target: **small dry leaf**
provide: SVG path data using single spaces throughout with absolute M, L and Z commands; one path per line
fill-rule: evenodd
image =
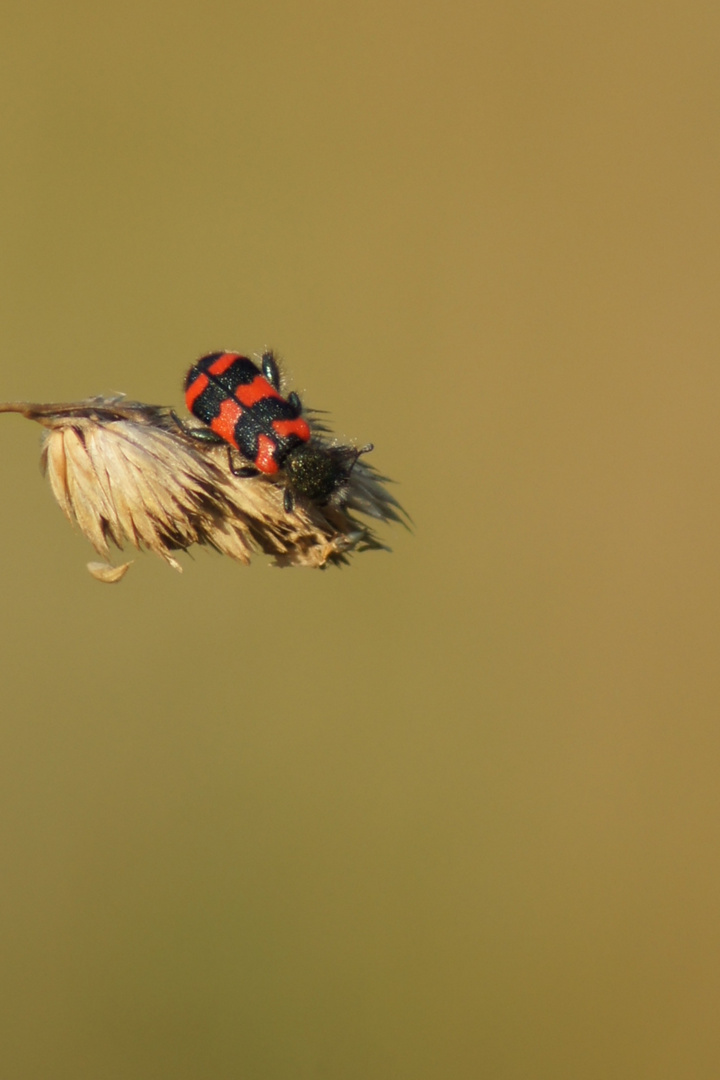
M 117 566 L 102 562 L 88 562 L 87 567 L 88 571 L 95 579 L 104 583 L 117 583 L 123 578 L 130 566 L 132 562 L 127 562 Z
M 0 403 L 0 412 L 17 412 L 42 424 L 46 429 L 41 459 L 56 499 L 70 521 L 76 523 L 102 557 L 108 559 L 110 543 L 121 549 L 127 543 L 152 551 L 177 570 L 182 569 L 174 555 L 196 543 L 206 545 L 247 565 L 255 551 L 272 555 L 276 564 L 316 567 L 344 563 L 352 552 L 384 547 L 369 528 L 351 515 L 353 510 L 382 521 L 404 521 L 403 510 L 383 485 L 385 480 L 363 461 L 358 461 L 352 471 L 344 505 L 339 509 L 298 499 L 291 515 L 284 508 L 283 488 L 264 475 L 241 479 L 231 471 L 227 449 L 192 439 L 178 423 L 171 409 L 113 398 L 98 398 L 67 404 Z M 118 581 L 128 568 L 92 563 L 91 573 L 101 581 Z M 313 438 L 327 442 L 319 424 Z

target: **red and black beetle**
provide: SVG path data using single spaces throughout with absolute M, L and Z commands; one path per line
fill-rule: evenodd
M 300 398 L 294 391 L 284 398 L 280 391 L 280 372 L 273 353 L 268 351 L 262 355 L 261 369 L 249 358 L 236 353 L 217 352 L 201 357 L 189 371 L 185 381 L 185 399 L 188 410 L 207 425 L 209 430 L 191 429 L 187 434 L 210 441 L 225 442 L 251 464 L 239 467 L 231 461 L 231 470 L 238 476 L 283 474 L 285 482 L 284 504 L 287 513 L 294 508 L 293 492 L 299 494 L 321 505 L 328 503 L 342 504 L 352 470 L 359 456 L 373 448 L 369 445 L 360 449 L 344 446 L 332 446 L 313 436 L 309 423 L 303 416 Z

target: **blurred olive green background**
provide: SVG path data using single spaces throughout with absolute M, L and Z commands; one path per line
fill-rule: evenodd
M 66 523 L 37 472 L 39 428 L 15 416 L 0 416 L 2 647 L 0 1076 L 9 1080 L 285 1080 L 716 1078 L 720 1073 L 720 308 L 720 14 L 708 3 L 365 3 L 10 3 L 0 17 L 1 248 L 0 399 L 71 400 L 110 391 L 180 407 L 183 372 L 204 350 L 276 348 L 307 403 L 330 411 L 340 437 L 374 442 L 373 464 L 396 479 L 416 530 L 381 529 L 393 552 L 361 555 L 344 571 L 271 570 L 261 557 L 249 570 L 201 550 L 180 575 L 142 555 L 120 586 L 100 586 L 84 568 L 93 551 Z

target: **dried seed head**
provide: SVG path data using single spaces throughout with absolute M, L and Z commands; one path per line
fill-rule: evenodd
M 290 515 L 283 506 L 283 487 L 264 476 L 241 478 L 232 473 L 226 450 L 188 437 L 167 408 L 126 401 L 121 398 L 98 398 L 74 403 L 44 405 L 23 403 L 0 405 L 0 412 L 17 412 L 42 424 L 46 430 L 41 458 L 57 502 L 105 559 L 111 543 L 121 549 L 126 543 L 155 552 L 177 570 L 182 569 L 173 554 L 196 543 L 207 545 L 247 565 L 256 550 L 272 555 L 277 566 L 300 565 L 316 567 L 346 562 L 351 551 L 382 547 L 371 530 L 350 516 L 353 509 L 384 521 L 403 521 L 401 508 L 383 486 L 384 479 L 361 461 L 351 468 L 343 507 L 321 507 L 308 500 L 298 501 Z M 121 568 L 98 570 L 97 565 L 91 572 L 102 580 L 119 580 Z

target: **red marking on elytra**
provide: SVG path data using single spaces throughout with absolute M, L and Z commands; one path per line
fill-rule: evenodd
M 235 426 L 242 413 L 242 409 L 235 400 L 229 397 L 221 403 L 219 415 L 212 420 L 210 424 L 211 429 L 236 449 L 239 449 L 235 437 Z
M 242 405 L 249 408 L 258 402 L 267 398 L 281 398 L 281 396 L 262 375 L 257 375 L 250 384 L 240 384 L 235 391 L 235 396 Z
M 278 472 L 279 467 L 274 455 L 276 449 L 276 445 L 272 439 L 263 434 L 259 434 L 258 439 L 258 451 L 255 461 L 256 467 L 265 474 L 273 474 Z
M 272 426 L 279 436 L 284 437 L 295 435 L 303 441 L 308 441 L 310 437 L 310 429 L 308 423 L 301 417 L 295 419 L 277 420 L 272 420 Z
M 199 374 L 195 380 L 189 385 L 186 391 L 186 403 L 188 411 L 192 411 L 192 406 L 208 385 L 209 380 L 206 374 Z
M 211 375 L 222 375 L 236 360 L 240 358 L 240 354 L 234 353 L 224 353 L 211 364 L 207 370 Z

